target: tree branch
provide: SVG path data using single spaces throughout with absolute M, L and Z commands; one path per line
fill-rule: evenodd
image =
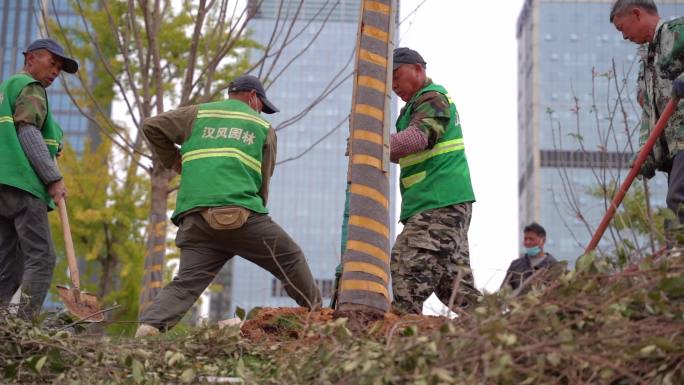
M 276 163 L 276 165 L 280 165 L 288 162 L 296 160 L 302 157 L 312 150 L 318 145 L 340 128 L 344 123 L 348 121 L 349 116 L 347 116 L 328 132 L 314 142 L 306 149 L 299 154 L 295 156 L 285 159 Z

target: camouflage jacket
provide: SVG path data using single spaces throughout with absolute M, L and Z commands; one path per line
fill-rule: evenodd
M 25 124 L 32 125 L 40 130 L 47 116 L 48 105 L 46 99 L 46 91 L 42 86 L 36 83 L 32 83 L 25 87 L 15 101 L 13 118 L 15 127 Z M 22 73 L 28 74 L 23 71 Z
M 641 66 L 638 81 L 639 99 L 643 109 L 639 136 L 640 146 L 644 144 L 670 98 L 672 81 L 679 77 L 684 79 L 684 18 L 680 18 L 665 22 L 661 22 L 656 29 L 654 40 L 645 47 L 642 54 Z M 684 103 L 680 103 L 678 108 L 670 119 L 662 137 L 656 144 L 652 153 L 652 159 L 655 163 L 656 168 L 663 171 L 669 171 L 671 160 L 679 150 L 684 150 Z

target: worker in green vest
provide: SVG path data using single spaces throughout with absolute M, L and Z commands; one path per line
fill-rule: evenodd
M 63 134 L 61 128 L 53 118 L 48 103 L 46 88 L 50 86 L 62 71 L 73 74 L 78 70 L 77 62 L 65 55 L 63 48 L 52 39 L 40 39 L 31 43 L 23 53 L 25 58 L 23 70 L 5 80 L 0 86 L 0 305 L 6 305 L 20 286 L 24 295 L 19 309 L 21 315 L 31 318 L 41 309 L 52 279 L 56 258 L 49 228 L 47 212 L 55 207 L 55 202 L 65 197 L 67 192 L 63 179 L 54 160 L 60 148 Z
M 302 251 L 296 243 L 269 215 L 266 207 L 269 183 L 275 165 L 276 151 L 276 134 L 270 124 L 259 116 L 260 112 L 271 114 L 279 111 L 267 98 L 262 85 L 256 77 L 244 75 L 233 80 L 229 85 L 229 100 L 184 107 L 144 120 L 143 131 L 153 151 L 165 167 L 175 169 L 181 176 L 175 211 L 170 219 L 179 227 L 175 243 L 181 250 L 179 273 L 159 294 L 140 316 L 141 325 L 135 335 L 140 336 L 152 335 L 173 327 L 191 307 L 226 262 L 238 255 L 264 268 L 281 281 L 288 295 L 302 307 L 315 308 L 320 306 L 321 296 Z
M 473 203 L 475 199 L 471 184 L 463 137 L 458 113 L 446 90 L 426 76 L 426 63 L 420 53 L 408 48 L 396 48 L 393 57 L 393 90 L 406 104 L 401 111 L 396 124 L 397 133 L 391 135 L 390 146 L 390 160 L 400 165 L 400 187 L 402 198 L 400 219 L 404 226 L 395 243 L 391 253 L 391 270 L 395 312 L 422 314 L 423 302 L 434 292 L 443 303 L 448 304 L 452 301 L 457 306 L 468 306 L 476 301 L 480 293 L 475 287 L 469 259 L 468 233 Z M 458 292 L 452 293 L 453 287 L 458 287 Z

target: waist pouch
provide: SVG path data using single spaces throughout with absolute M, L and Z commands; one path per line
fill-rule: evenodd
M 201 214 L 206 223 L 213 229 L 220 230 L 226 230 L 237 229 L 243 226 L 250 214 L 250 211 L 240 206 L 225 206 L 223 207 L 210 208 L 201 211 Z

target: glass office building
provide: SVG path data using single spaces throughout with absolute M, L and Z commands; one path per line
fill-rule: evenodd
M 68 0 L 41 1 L 33 0 L 22 1 L 18 0 L 0 0 L 0 43 L 3 47 L 0 51 L 0 79 L 4 79 L 21 70 L 24 63 L 23 51 L 34 40 L 45 36 L 43 19 L 41 15 L 41 7 L 47 10 L 47 17 L 54 19 L 58 18 L 61 25 L 72 26 L 80 22 L 80 18 L 74 13 Z M 94 130 L 89 128 L 89 121 L 82 116 L 65 91 L 61 80 L 52 84 L 47 90 L 51 110 L 55 118 L 65 132 L 65 137 L 79 154 L 82 150 L 85 138 L 89 136 L 95 139 Z M 87 68 L 87 64 L 79 62 L 81 71 Z M 64 72 L 63 76 L 73 76 Z
M 320 0 L 303 2 L 292 31 L 288 45 L 268 78 L 273 84 L 267 90 L 268 97 L 282 112 L 272 115 L 264 115 L 278 131 L 278 163 L 270 187 L 268 207 L 271 215 L 296 241 L 303 250 L 324 297 L 324 305 L 328 303 L 333 287 L 334 271 L 340 260 L 340 242 L 348 163 L 345 151 L 349 128 L 347 120 L 351 107 L 353 59 L 360 8 L 360 0 L 347 0 L 338 3 Z M 286 294 L 280 283 L 264 270 L 240 258 L 234 258 L 233 264 L 231 305 L 247 309 L 257 306 L 297 306 Z M 280 12 L 280 16 L 274 47 L 282 46 L 287 30 L 300 2 L 276 0 L 264 0 L 250 25 L 255 40 L 265 46 L 271 38 Z M 327 96 L 299 120 L 291 124 L 292 119 L 307 109 L 311 102 L 329 91 Z M 270 60 L 262 71 L 258 68 L 251 74 L 264 77 L 270 67 Z M 391 217 L 390 221 L 393 240 L 395 218 Z
M 602 183 L 625 178 L 631 157 L 638 147 L 638 135 L 634 134 L 640 117 L 640 107 L 636 100 L 636 82 L 639 66 L 638 46 L 625 40 L 608 20 L 613 0 L 526 0 L 519 17 L 517 29 L 518 46 L 519 212 L 520 229 L 535 220 L 547 229 L 546 249 L 555 256 L 572 262 L 582 253 L 606 209 L 604 200 L 591 196 Z M 666 20 L 684 14 L 684 1 L 656 1 L 662 18 Z M 667 187 L 664 175 L 660 174 L 649 182 L 653 203 L 663 207 Z M 618 103 L 618 88 L 622 96 L 623 104 Z

